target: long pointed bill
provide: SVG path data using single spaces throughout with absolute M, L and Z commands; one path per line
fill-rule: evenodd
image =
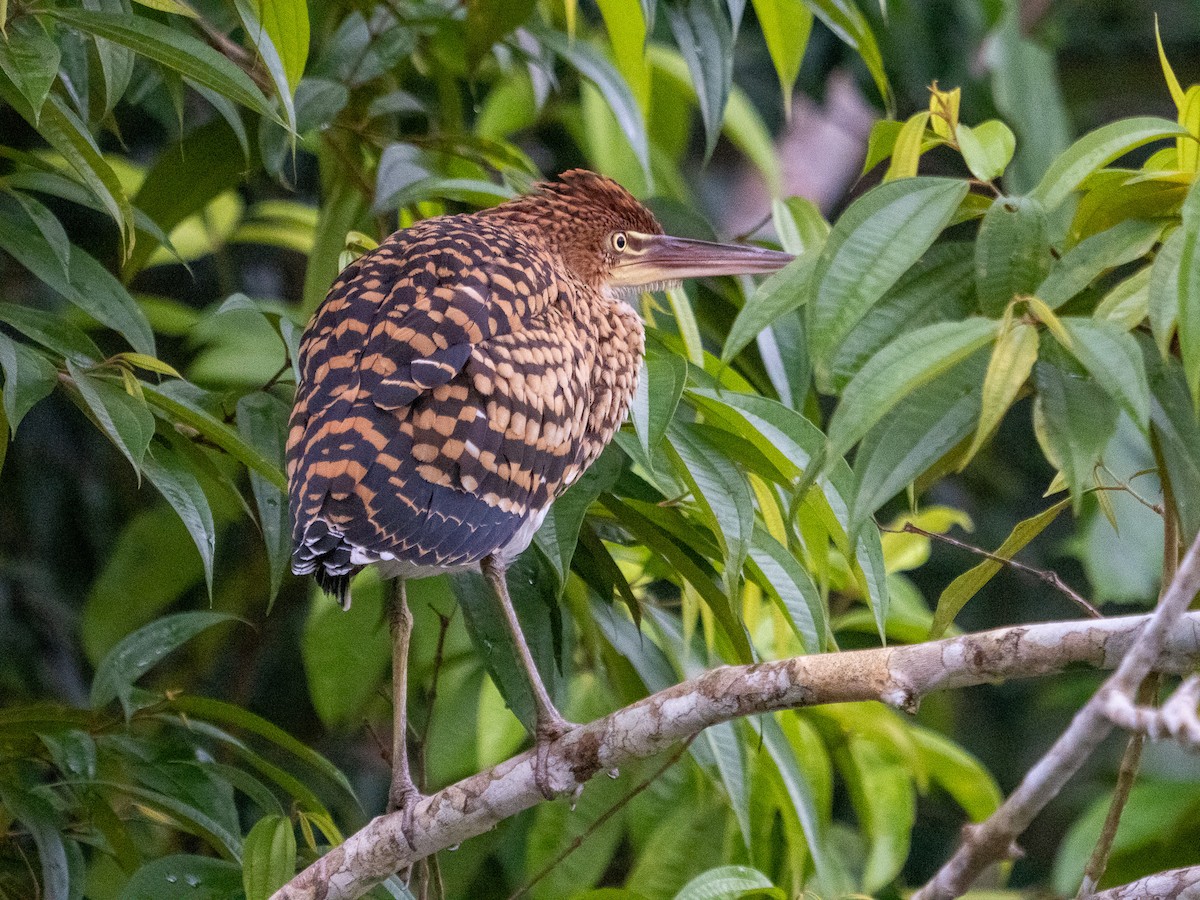
M 769 273 L 781 269 L 795 258 L 790 254 L 747 245 L 727 244 L 658 235 L 627 232 L 628 246 L 621 259 L 611 271 L 608 282 L 615 287 L 637 287 L 677 281 L 688 278 L 724 275 Z

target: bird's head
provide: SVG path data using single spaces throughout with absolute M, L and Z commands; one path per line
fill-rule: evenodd
M 586 170 L 576 169 L 561 174 L 557 180 L 540 184 L 533 193 L 490 210 L 533 228 L 557 251 L 573 274 L 592 287 L 609 287 L 621 295 L 670 287 L 686 278 L 733 274 L 774 273 L 793 259 L 792 255 L 748 245 L 725 244 L 667 236 L 651 212 L 614 180 Z

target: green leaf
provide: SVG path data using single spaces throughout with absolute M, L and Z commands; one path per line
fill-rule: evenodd
M 624 453 L 615 446 L 604 450 L 594 464 L 554 502 L 534 538 L 535 543 L 553 567 L 558 579 L 558 596 L 565 588 L 586 512 L 600 494 L 611 489 L 624 469 Z
M 0 246 L 47 285 L 100 322 L 118 332 L 138 351 L 153 356 L 155 352 L 154 336 L 144 312 L 121 284 L 98 261 L 76 246 L 67 261 L 68 273 L 64 278 L 62 260 L 41 234 L 31 229 L 24 215 L 3 204 L 0 208 Z
M 1093 471 L 1115 429 L 1119 410 L 1115 400 L 1094 379 L 1087 377 L 1057 344 L 1046 345 L 1035 369 L 1035 381 L 1039 397 L 1035 406 L 1035 427 L 1038 438 L 1052 464 L 1061 470 L 1071 491 L 1075 511 L 1078 512 L 1084 491 L 1091 483 Z
M 793 481 L 804 477 L 797 489 L 815 484 L 842 533 L 831 535 L 846 557 L 853 560 L 852 573 L 867 598 L 881 630 L 887 616 L 888 594 L 879 533 L 877 529 L 850 529 L 850 509 L 855 491 L 855 479 L 847 464 L 839 457 L 828 458 L 825 437 L 819 429 L 796 411 L 774 400 L 760 396 L 729 391 L 692 390 L 688 395 L 705 410 L 706 417 L 717 415 L 729 421 L 727 429 L 750 440 L 779 471 Z M 816 471 L 823 458 L 825 471 Z
M 868 362 L 854 377 L 845 389 L 828 429 L 831 452 L 834 456 L 842 456 L 881 418 L 907 395 L 960 363 L 995 337 L 999 324 L 989 319 L 972 318 L 959 322 L 941 322 L 920 328 L 901 336 Z
M 258 13 L 258 20 L 265 29 L 281 59 L 286 76 L 286 83 L 294 94 L 297 89 L 303 75 L 309 51 L 310 30 L 307 0 L 254 0 Z
M 27 216 L 34 224 L 53 253 L 59 264 L 64 279 L 70 279 L 70 268 L 69 270 L 71 244 L 65 230 L 59 221 L 49 209 L 29 195 L 12 190 L 10 195 L 19 203 Z
M 246 163 L 235 134 L 224 121 L 214 120 L 188 133 L 177 146 L 165 147 L 148 172 L 133 200 L 134 204 L 168 233 L 186 218 L 204 209 L 213 199 L 238 184 L 246 173 Z M 124 266 L 123 275 L 127 281 L 144 267 L 159 244 L 149 236 L 143 236 Z
M 37 131 L 67 162 L 116 222 L 126 244 L 126 252 L 131 251 L 134 243 L 134 213 L 125 190 L 113 169 L 104 158 L 87 128 L 61 98 L 51 93 L 42 108 Z
M 1004 799 L 994 777 L 980 761 L 950 739 L 930 729 L 911 725 L 907 730 L 918 749 L 925 769 L 936 783 L 948 793 L 973 822 L 981 822 L 997 810 Z
M 143 384 L 143 390 L 150 403 L 164 412 L 173 420 L 193 428 L 209 441 L 264 477 L 282 491 L 287 490 L 287 480 L 281 470 L 261 453 L 245 441 L 232 429 L 200 407 L 178 387 L 182 382 L 156 386 Z
M 1141 352 L 1135 339 L 1116 324 L 1083 317 L 1062 317 L 1060 321 L 1071 338 L 1071 344 L 1066 348 L 1109 395 L 1118 401 L 1142 431 L 1147 430 L 1150 411 L 1150 393 Z
M 987 559 L 956 578 L 940 595 L 929 634 L 930 640 L 940 638 L 964 605 L 1003 568 L 1003 560 L 1011 559 L 1050 524 L 1070 503 L 1070 499 L 1065 499 L 1035 515 L 1018 523 L 1002 544 L 992 555 L 999 559 Z
M 183 695 L 170 699 L 171 707 L 195 718 L 223 722 L 259 736 L 300 759 L 339 786 L 350 799 L 355 799 L 355 794 L 345 775 L 326 758 L 266 719 L 231 703 L 209 698 Z
M 705 159 L 711 156 L 720 132 L 733 75 L 733 34 L 727 10 L 719 0 L 668 0 L 665 6 L 670 27 L 680 52 L 687 63 L 696 92 L 705 130 Z
M 995 343 L 983 384 L 979 422 L 972 443 L 957 467 L 961 471 L 997 427 L 1029 377 L 1037 359 L 1039 343 L 1038 331 L 1035 325 L 1024 321 L 1006 324 Z
M 210 599 L 212 595 L 212 581 L 216 531 L 208 501 L 200 483 L 183 458 L 167 447 L 159 446 L 142 461 L 142 468 L 146 475 L 181 518 L 198 550 L 203 563 L 206 583 Z
M 36 128 L 39 123 L 40 113 L 58 71 L 61 54 L 59 48 L 34 16 L 23 16 L 16 19 L 7 30 L 0 34 L 0 70 L 5 74 L 28 103 L 32 116 L 32 123 Z
M 705 512 L 708 523 L 721 540 L 724 557 L 724 576 L 726 591 L 731 598 L 736 596 L 742 568 L 751 540 L 754 526 L 754 499 L 744 472 L 707 437 L 704 426 L 688 423 L 674 423 L 669 431 L 668 448 L 675 465 L 676 473 L 690 489 L 693 498 Z
M 598 0 L 598 5 L 608 34 L 617 68 L 629 86 L 642 110 L 648 109 L 650 94 L 650 72 L 646 59 L 647 24 L 640 5 L 635 7 L 621 0 Z
M 957 126 L 956 135 L 960 150 L 969 169 L 976 178 L 985 181 L 991 181 L 1000 177 L 1012 159 L 1016 145 L 1015 135 L 1007 125 L 997 120 L 988 120 L 973 128 L 961 123 Z
M 709 870 L 688 882 L 675 896 L 674 900 L 735 900 L 747 892 L 754 891 L 757 897 L 762 890 L 768 891 L 761 896 L 784 900 L 785 894 L 773 886 L 769 878 L 756 869 L 740 865 L 729 865 Z
M 874 81 L 887 108 L 891 110 L 894 100 L 879 47 L 868 21 L 856 5 L 848 0 L 805 0 L 805 4 L 837 37 L 858 54 Z
M 1145 266 L 1112 287 L 1098 303 L 1093 313 L 1093 317 L 1101 321 L 1109 321 L 1126 331 L 1132 330 L 1145 321 L 1150 312 L 1150 283 L 1152 270 L 1152 266 Z
M 94 12 L 65 8 L 56 8 L 46 11 L 66 24 L 130 48 L 135 52 L 183 75 L 268 118 L 277 118 L 271 105 L 246 73 L 218 51 L 190 35 L 146 17 Z
M 108 381 L 95 377 L 80 369 L 68 358 L 66 365 L 75 387 L 99 426 L 107 435 L 140 475 L 146 452 L 155 430 L 154 417 L 143 399 L 131 396 L 123 389 Z
M 729 330 L 721 356 L 722 362 L 728 364 L 759 334 L 785 314 L 798 308 L 809 300 L 813 274 L 818 258 L 818 251 L 814 248 L 791 262 L 783 269 L 762 281 L 739 312 Z
M 601 501 L 615 516 L 617 520 L 633 537 L 664 557 L 681 577 L 694 587 L 712 610 L 717 621 L 729 639 L 739 662 L 748 663 L 753 659 L 753 653 L 746 635 L 744 626 L 738 618 L 729 599 L 693 558 L 652 521 L 630 505 L 611 495 L 605 495 Z
M 1000 316 L 1014 297 L 1030 294 L 1045 278 L 1052 261 L 1047 219 L 1043 206 L 1035 200 L 1023 197 L 999 197 L 990 206 L 981 223 L 975 250 L 976 283 L 980 309 L 985 315 Z
M 124 95 L 132 79 L 135 61 L 134 55 L 126 48 L 101 38 L 94 38 L 95 58 L 98 63 L 101 77 L 89 82 L 90 117 L 95 121 L 101 121 L 110 115 Z M 98 11 L 105 9 L 118 14 L 128 13 L 129 6 L 121 0 L 83 0 L 85 8 Z
M 786 115 L 790 118 L 793 87 L 798 76 L 812 27 L 813 15 L 799 0 L 753 0 L 753 5 L 775 69 L 783 95 L 783 107 Z
M 134 683 L 166 656 L 203 631 L 215 625 L 235 620 L 234 616 L 216 611 L 195 611 L 174 614 L 158 619 L 129 635 L 116 645 L 98 665 L 91 689 L 90 702 L 93 708 L 98 709 L 119 698 L 128 716 L 132 712 L 130 701 Z
M 647 462 L 652 459 L 660 444 L 674 415 L 687 380 L 687 362 L 675 353 L 649 347 L 642 364 L 642 369 L 631 407 L 630 416 Z
M 831 229 L 816 203 L 805 197 L 790 197 L 784 200 L 777 197 L 772 200 L 772 222 L 784 250 L 798 256 L 824 243 Z
M 326 595 L 314 598 L 305 622 L 301 644 L 301 654 L 312 704 L 322 724 L 329 729 L 344 727 L 360 719 L 371 698 L 376 696 L 388 673 L 392 646 L 385 613 L 384 588 L 373 574 L 360 576 L 354 583 L 354 601 L 346 611 Z
M 81 626 L 83 644 L 88 658 L 94 665 L 130 631 L 149 622 L 203 579 L 202 561 L 185 551 L 190 537 L 176 513 L 164 503 L 158 503 L 138 512 L 124 526 L 109 545 L 103 566 L 88 590 Z
M 1055 160 L 1030 195 L 1048 210 L 1053 210 L 1073 192 L 1087 176 L 1125 154 L 1155 140 L 1187 134 L 1186 130 L 1176 123 L 1159 117 L 1138 117 L 1119 120 L 1103 126 L 1083 136 Z
M 69 900 L 72 896 L 70 873 L 67 851 L 63 838 L 60 813 L 41 795 L 23 785 L 15 786 L 0 782 L 0 800 L 8 814 L 20 822 L 33 838 L 36 848 L 42 876 L 41 889 L 46 900 Z
M 1057 309 L 1084 289 L 1097 277 L 1109 270 L 1144 257 L 1157 242 L 1163 227 L 1163 222 L 1130 219 L 1084 240 L 1075 246 L 1055 264 L 1043 282 L 1033 292 L 1053 309 Z
M 210 857 L 179 854 L 156 859 L 136 871 L 118 896 L 118 900 L 225 900 L 239 895 L 242 889 L 241 867 L 235 863 Z
M 855 471 L 859 485 L 850 522 L 851 534 L 889 500 L 933 466 L 969 435 L 978 417 L 981 405 L 981 384 L 989 355 L 981 350 L 961 365 L 915 391 L 903 400 L 864 437 L 855 457 Z
M 303 11 L 303 47 L 291 46 L 291 59 L 285 58 L 285 48 L 277 45 L 277 38 L 300 38 L 299 22 L 294 21 L 295 10 L 279 10 L 280 0 L 233 0 L 243 29 L 257 51 L 259 59 L 269 75 L 281 104 L 284 124 L 289 133 L 296 134 L 296 113 L 293 95 L 306 59 L 308 26 L 306 0 L 281 0 L 289 6 L 296 5 Z M 286 12 L 285 24 L 290 26 L 286 34 L 279 34 L 280 12 Z M 296 74 L 296 83 L 291 82 L 291 74 Z
M 267 900 L 295 874 L 297 849 L 294 830 L 291 820 L 281 815 L 269 814 L 260 819 L 245 837 L 242 877 L 246 900 Z
M 6 420 L 4 441 L 6 446 L 8 433 L 15 435 L 17 428 L 25 414 L 39 401 L 51 393 L 58 383 L 58 370 L 40 354 L 0 332 L 0 367 L 4 372 L 3 404 Z
M 628 85 L 610 63 L 585 43 L 581 42 L 569 43 L 558 33 L 549 29 L 529 25 L 528 29 L 538 40 L 594 84 L 604 97 L 648 178 L 650 173 L 649 150 L 644 117 L 638 103 Z
M 910 178 L 882 185 L 855 201 L 834 226 L 813 272 L 813 283 L 819 286 L 815 298 L 809 305 L 810 341 L 818 376 L 827 383 L 830 359 L 855 325 L 897 280 L 930 246 L 948 222 L 967 191 L 966 182 L 939 178 Z
M 868 842 L 868 850 L 862 879 L 864 891 L 873 895 L 897 876 L 908 856 L 912 832 L 916 817 L 916 798 L 911 773 L 894 751 L 890 752 L 875 741 L 862 735 L 851 735 L 846 743 L 844 773 L 849 794 Z
M 1152 420 L 1153 433 L 1162 451 L 1165 471 L 1160 474 L 1169 486 L 1180 516 L 1181 536 L 1185 541 L 1200 531 L 1200 429 L 1180 363 L 1172 356 L 1164 360 L 1151 353 L 1143 345 L 1143 354 L 1146 358 L 1153 395 Z
M 89 365 L 102 358 L 102 353 L 90 338 L 75 326 L 65 321 L 61 315 L 56 315 L 35 308 L 0 302 L 0 321 L 6 323 L 32 340 L 55 353 L 84 365 Z
M 1168 357 L 1177 326 L 1181 298 L 1179 277 L 1185 239 L 1183 229 L 1176 229 L 1169 235 L 1160 248 L 1152 265 L 1149 287 L 1149 318 L 1151 330 L 1160 353 L 1164 358 Z
M 499 41 L 526 22 L 534 8 L 533 0 L 517 0 L 513 2 L 498 2 L 494 0 L 470 0 L 467 4 L 466 33 L 466 60 L 469 68 L 473 71 Z
M 901 334 L 933 322 L 964 319 L 975 309 L 974 246 L 966 242 L 947 242 L 933 245 L 868 312 L 855 326 L 835 354 L 831 366 L 831 381 L 834 388 L 841 390 L 860 369 L 885 346 Z
M 1189 190 L 1182 209 L 1182 247 L 1180 252 L 1177 287 L 1178 301 L 1178 332 L 1181 358 L 1188 385 L 1197 409 L 1200 410 L 1200 188 L 1200 179 Z
M 808 572 L 802 567 L 794 554 L 763 529 L 755 526 L 748 557 L 760 574 L 762 586 L 778 605 L 807 653 L 824 652 L 828 628 L 825 606 L 817 587 Z
M 796 751 L 774 715 L 761 716 L 762 742 L 778 772 L 786 795 L 797 818 L 823 893 L 833 897 L 849 892 L 849 886 L 832 847 L 833 841 L 827 837 L 821 823 L 821 817 L 810 779 L 798 759 Z
M 287 495 L 272 481 L 252 469 L 250 478 L 270 571 L 270 583 L 268 597 L 268 613 L 276 597 L 284 574 L 288 567 L 291 549 Z M 239 432 L 243 440 L 282 470 L 290 407 L 269 393 L 260 391 L 243 396 L 237 403 L 237 423 Z
M 868 139 L 867 151 L 861 173 L 865 175 L 872 170 L 891 155 L 904 123 L 889 119 L 878 119 L 873 124 Z

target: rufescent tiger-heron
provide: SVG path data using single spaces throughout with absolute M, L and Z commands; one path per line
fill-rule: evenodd
M 548 798 L 547 745 L 572 727 L 556 710 L 536 670 L 508 594 L 505 569 L 530 543 L 553 501 L 593 463 L 628 414 L 643 354 L 644 326 L 628 299 L 690 277 L 773 272 L 793 259 L 789 254 L 753 247 L 668 237 L 649 210 L 612 179 L 574 169 L 522 196 L 481 212 L 431 218 L 395 233 L 341 273 L 313 318 L 300 345 L 300 382 L 290 423 L 287 456 L 295 574 L 313 574 L 321 587 L 348 607 L 352 575 L 370 564 L 395 583 L 392 598 L 394 733 L 389 810 L 405 809 L 407 835 L 417 791 L 411 778 L 405 744 L 406 670 L 411 621 L 405 598 L 404 580 L 479 566 L 497 600 L 533 689 L 536 708 L 536 779 Z

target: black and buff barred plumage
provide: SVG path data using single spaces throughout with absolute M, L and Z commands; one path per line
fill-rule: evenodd
M 508 593 L 504 570 L 531 542 L 550 505 L 598 456 L 628 413 L 643 352 L 643 326 L 625 296 L 686 277 L 775 271 L 792 257 L 758 248 L 667 237 L 651 213 L 613 180 L 576 169 L 524 196 L 483 212 L 434 218 L 397 232 L 342 272 L 305 333 L 300 348 L 300 381 L 289 430 L 287 453 L 294 573 L 314 575 L 319 584 L 348 606 L 350 579 L 363 566 L 375 565 L 396 583 L 392 606 L 394 712 L 393 776 L 388 808 L 405 810 L 408 839 L 416 787 L 410 778 L 405 743 L 406 661 L 411 624 L 403 589 L 405 579 L 478 565 L 495 593 L 520 661 L 529 675 L 537 714 L 537 781 L 548 797 L 547 744 L 570 727 L 554 707 L 522 635 Z
M 551 501 L 593 462 L 627 414 L 642 353 L 643 325 L 631 306 L 599 280 L 617 251 L 602 242 L 582 253 L 579 231 L 599 225 L 605 232 L 662 233 L 654 217 L 613 181 L 577 170 L 534 195 L 480 213 L 433 218 L 397 233 L 343 271 L 310 326 L 300 347 L 301 380 L 290 425 L 288 453 L 295 572 L 315 575 L 321 586 L 348 602 L 348 579 L 359 567 L 378 562 L 385 574 L 409 577 L 476 564 L 491 553 L 509 561 L 526 548 Z M 603 215 L 580 217 L 578 203 Z

